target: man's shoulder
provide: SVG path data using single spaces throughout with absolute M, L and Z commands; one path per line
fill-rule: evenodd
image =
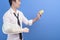
M 10 12 L 10 9 L 9 9 L 4 13 L 3 17 L 8 16 Z

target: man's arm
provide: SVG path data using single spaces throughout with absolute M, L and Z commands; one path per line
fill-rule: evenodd
M 38 13 L 36 17 L 37 18 L 34 18 L 32 23 L 34 23 L 40 19 L 41 17 L 42 16 Z
M 40 19 L 41 15 L 42 15 L 41 12 L 39 12 L 36 17 L 36 18 L 29 20 L 23 15 L 23 12 L 22 15 L 22 19 L 23 23 L 27 24 L 25 25 L 30 25 L 30 26 L 35 22 Z
M 38 14 L 37 13 L 37 17 L 33 19 L 33 23 L 40 19 L 40 18 L 44 12 L 44 10 L 40 10 Z
M 2 30 L 4 34 L 16 34 L 24 32 L 29 32 L 29 29 L 27 28 L 22 28 L 19 26 L 17 26 L 19 25 L 15 23 L 11 23 L 10 18 L 10 16 L 4 16 L 3 19 L 3 23 Z

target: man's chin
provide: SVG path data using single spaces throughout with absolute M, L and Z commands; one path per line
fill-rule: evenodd
M 19 7 L 21 6 L 17 7 L 17 8 L 21 8 Z

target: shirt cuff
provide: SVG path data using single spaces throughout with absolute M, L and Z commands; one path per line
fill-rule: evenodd
M 30 27 L 33 23 L 33 20 L 29 20 L 29 25 Z

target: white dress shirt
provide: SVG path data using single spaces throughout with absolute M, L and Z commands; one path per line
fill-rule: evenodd
M 17 18 L 15 17 L 13 13 L 14 13 L 14 10 L 11 8 L 4 14 L 3 19 L 3 25 L 2 29 L 3 33 L 8 35 L 7 40 L 20 40 L 19 37 L 19 33 L 23 33 L 22 22 L 26 24 L 26 25 L 30 25 L 31 27 L 32 23 L 33 20 L 29 20 L 25 17 L 21 11 L 17 10 L 16 9 L 16 14 L 19 13 L 19 18 L 21 26 L 19 26 L 17 22 Z

